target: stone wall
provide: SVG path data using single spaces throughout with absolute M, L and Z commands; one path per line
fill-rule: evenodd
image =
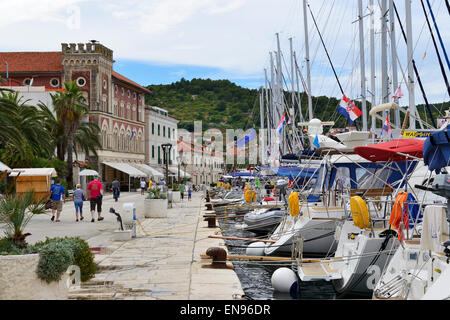
M 45 300 L 49 299 L 54 300 L 63 299 L 67 299 L 68 295 L 68 289 L 66 286 L 66 281 L 68 278 L 68 273 L 64 274 L 61 281 L 48 283 L 38 278 L 36 271 L 39 260 L 39 254 L 30 254 L 25 255 L 0 256 L 0 300 Z

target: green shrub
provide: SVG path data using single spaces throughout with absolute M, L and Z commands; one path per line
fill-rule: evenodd
M 42 249 L 51 244 L 56 243 L 60 244 L 66 248 L 70 249 L 73 255 L 73 261 L 68 265 L 76 265 L 80 268 L 81 276 L 81 281 L 87 281 L 91 279 L 95 275 L 97 267 L 94 261 L 94 257 L 89 247 L 88 243 L 84 240 L 78 237 L 67 237 L 63 238 L 48 238 L 44 241 L 37 243 L 33 246 L 35 250 L 42 252 Z M 67 266 L 63 273 L 67 270 Z
M 20 247 L 17 245 L 11 240 L 7 238 L 3 238 L 1 239 L 0 240 L 0 255 L 4 255 L 13 254 L 11 253 L 20 254 L 17 252 L 20 252 Z
M 61 280 L 62 274 L 66 272 L 69 266 L 73 263 L 74 259 L 74 254 L 70 245 L 67 245 L 67 243 L 57 241 L 51 242 L 41 247 L 40 252 L 40 256 L 38 266 L 36 271 L 39 278 L 49 283 L 52 281 L 57 281 Z

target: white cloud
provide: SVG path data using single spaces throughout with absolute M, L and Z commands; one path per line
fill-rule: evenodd
M 0 51 L 27 50 L 59 50 L 62 42 L 85 42 L 94 38 L 112 49 L 116 60 L 125 59 L 171 64 L 204 66 L 216 68 L 237 79 L 264 78 L 263 68 L 269 69 L 269 51 L 276 51 L 275 33 L 280 32 L 280 40 L 286 63 L 289 67 L 289 37 L 293 37 L 299 64 L 304 72 L 303 16 L 301 0 L 132 0 L 126 1 L 112 0 L 108 2 L 97 0 L 18 0 L 0 2 L 0 12 L 5 13 L 0 21 L 3 32 Z M 354 0 L 326 1 L 313 1 L 309 2 L 337 71 L 344 70 L 340 76 L 353 95 L 358 97 L 359 81 L 358 46 L 357 23 L 352 23 L 357 17 L 357 6 Z M 427 29 L 422 30 L 424 20 L 420 3 L 413 1 L 414 43 L 417 48 L 415 54 L 425 87 L 438 100 L 442 99 L 440 92 L 445 92 L 437 62 Z M 336 82 L 308 11 L 310 33 L 313 86 L 313 95 L 337 94 Z M 438 0 L 431 0 L 442 36 L 449 51 L 450 25 L 445 6 Z M 79 28 L 74 29 L 67 25 L 68 14 L 67 8 L 73 6 L 80 8 L 81 22 Z M 404 69 L 406 69 L 405 56 L 406 49 L 400 32 L 397 27 L 398 52 Z M 377 73 L 380 68 L 380 35 L 376 34 Z M 369 79 L 368 37 L 366 38 L 366 72 Z M 403 1 L 397 1 L 399 12 L 404 20 Z M 378 8 L 376 8 L 375 29 L 379 30 Z M 426 49 L 428 58 L 419 63 Z M 367 16 L 365 22 L 367 31 L 369 21 Z M 416 95 L 419 104 L 422 96 Z M 381 79 L 377 77 L 377 88 Z

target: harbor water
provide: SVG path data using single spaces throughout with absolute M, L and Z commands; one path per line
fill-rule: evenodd
M 331 282 L 323 281 L 303 282 L 299 281 L 299 288 L 297 296 L 292 296 L 288 293 L 283 293 L 277 292 L 272 288 L 271 281 L 272 274 L 277 268 L 284 267 L 290 267 L 290 264 L 284 264 L 268 261 L 246 261 L 244 262 L 233 262 L 236 274 L 238 276 L 247 299 L 256 300 L 278 300 L 301 299 L 336 299 L 336 293 Z M 254 238 L 256 234 L 241 229 L 237 226 L 242 223 L 242 218 L 236 219 L 219 219 L 219 224 L 222 229 L 222 235 L 227 236 L 247 238 Z M 246 248 L 249 243 L 245 241 L 231 240 L 225 240 L 229 254 L 240 255 L 245 255 Z

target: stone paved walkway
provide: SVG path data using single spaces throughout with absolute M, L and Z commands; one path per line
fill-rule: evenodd
M 232 269 L 215 269 L 205 268 L 205 263 L 201 261 L 200 254 L 205 253 L 208 248 L 221 246 L 226 249 L 223 240 L 209 238 L 207 236 L 221 231 L 217 228 L 207 228 L 207 222 L 203 221 L 204 205 L 200 193 L 194 193 L 192 201 L 188 202 L 174 203 L 172 208 L 168 209 L 168 218 L 141 219 L 137 237 L 127 241 L 111 241 L 111 232 L 105 232 L 89 239 L 91 246 L 95 244 L 103 247 L 102 253 L 96 255 L 96 260 L 99 264 L 100 270 L 92 282 L 102 284 L 106 284 L 111 288 L 103 290 L 102 298 L 121 299 L 180 300 L 228 300 L 241 298 L 244 294 L 237 276 Z M 73 293 L 72 298 L 83 299 L 96 298 L 92 290 L 83 291 Z M 143 203 L 138 196 L 136 203 L 137 210 L 141 210 Z

